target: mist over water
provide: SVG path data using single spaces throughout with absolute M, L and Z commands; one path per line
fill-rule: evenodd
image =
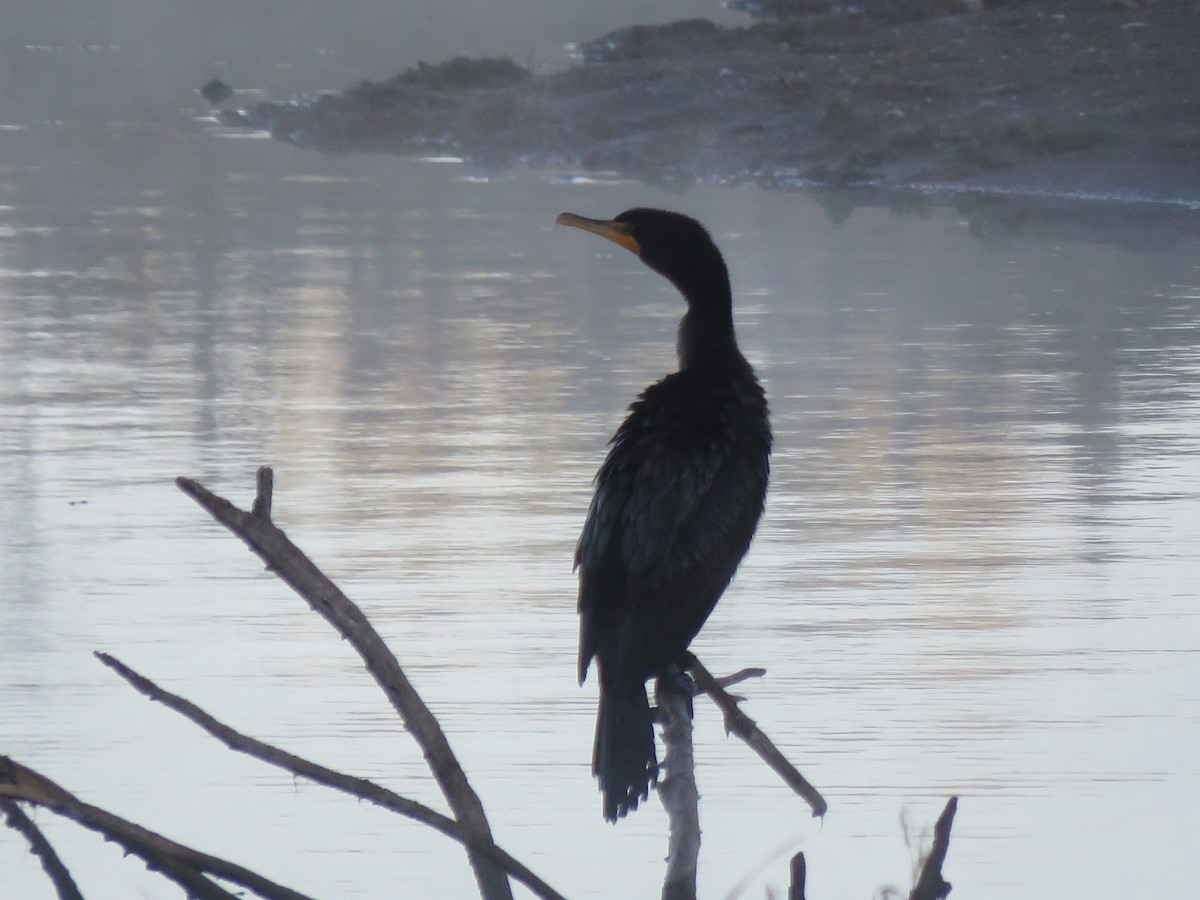
M 275 519 L 372 617 L 445 727 L 491 817 L 498 841 L 569 897 L 643 896 L 659 889 L 666 827 L 656 801 L 617 827 L 604 825 L 589 768 L 595 684 L 576 687 L 573 549 L 605 443 L 636 392 L 671 369 L 680 299 L 631 255 L 551 224 L 561 210 L 608 216 L 636 203 L 682 209 L 710 225 L 731 266 L 740 342 L 768 388 L 777 440 L 768 510 L 749 556 L 694 648 L 714 672 L 765 665 L 747 708 L 831 803 L 822 825 L 699 703 L 697 734 L 703 824 L 702 895 L 719 898 L 779 846 L 807 851 L 810 897 L 868 897 L 886 882 L 907 887 L 910 868 L 898 816 L 930 825 L 951 792 L 962 796 L 945 874 L 965 897 L 1186 896 L 1200 794 L 1196 548 L 1200 542 L 1200 260 L 1194 238 L 1151 251 L 1040 236 L 980 239 L 950 210 L 919 218 L 861 209 L 837 225 L 807 196 L 707 187 L 676 194 L 580 173 L 485 172 L 449 162 L 306 153 L 216 128 L 193 89 L 213 76 L 273 94 L 329 89 L 465 51 L 557 64 L 563 45 L 639 19 L 640 6 L 524 5 L 494 19 L 473 8 L 289 3 L 282 12 L 230 4 L 100 4 L 82 12 L 4 3 L 6 87 L 0 105 L 0 749 L 98 805 L 319 897 L 464 897 L 475 889 L 462 852 L 442 837 L 239 758 L 119 682 L 90 656 L 102 648 L 240 729 L 442 808 L 423 760 L 349 649 L 171 483 L 182 473 L 245 505 L 259 464 L 276 467 Z M 175 897 L 170 886 L 74 825 L 37 815 L 89 897 Z M 53 891 L 18 835 L 0 831 L 0 897 L 49 898 Z M 785 864 L 773 862 L 751 892 L 785 885 Z M 658 18 L 727 12 L 682 2 Z

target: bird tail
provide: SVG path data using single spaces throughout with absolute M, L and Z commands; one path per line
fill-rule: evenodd
M 593 761 L 593 773 L 598 779 L 602 793 L 605 819 L 614 822 L 636 808 L 640 801 L 648 797 L 650 785 L 657 780 L 657 766 L 653 721 L 645 689 L 640 685 L 632 693 L 617 693 L 601 685 Z

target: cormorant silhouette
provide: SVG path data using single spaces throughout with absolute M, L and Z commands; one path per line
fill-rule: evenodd
M 594 494 L 574 557 L 580 580 L 578 606 L 580 617 L 579 679 L 582 684 L 592 658 L 597 661 L 601 689 L 592 768 L 602 790 L 604 818 L 614 821 L 636 808 L 658 776 L 653 724 L 645 686 L 647 679 L 664 675 L 700 630 L 748 549 L 764 507 L 772 439 L 765 396 L 752 368 L 738 348 L 733 327 L 731 286 L 724 260 L 705 228 L 693 218 L 668 211 L 635 207 L 606 222 L 563 212 L 556 222 L 595 233 L 635 253 L 648 266 L 672 282 L 688 303 L 677 333 L 678 370 L 642 391 L 611 441 L 609 453 L 596 476 Z

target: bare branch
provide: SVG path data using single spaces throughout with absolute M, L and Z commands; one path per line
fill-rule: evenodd
M 263 466 L 258 475 L 259 495 L 253 507 L 259 514 L 243 511 L 194 480 L 178 477 L 175 484 L 247 544 L 283 580 L 301 596 L 355 648 L 420 747 L 456 819 L 475 838 L 488 843 L 494 842 L 483 808 L 434 716 L 416 692 L 393 654 L 358 607 L 344 595 L 340 589 L 262 513 L 270 508 L 271 469 Z M 511 888 L 502 866 L 471 848 L 467 850 L 484 900 L 512 900 Z
M 366 779 L 349 776 L 250 737 L 224 724 L 187 699 L 167 691 L 107 653 L 95 652 L 96 657 L 106 666 L 112 669 L 145 696 L 184 716 L 231 749 L 283 769 L 299 777 L 343 792 L 424 824 L 496 861 L 534 893 L 545 900 L 565 899 L 524 865 L 493 843 L 483 841 L 473 836 L 456 821 L 422 804 L 397 794 Z
M 5 797 L 0 800 L 0 810 L 4 811 L 8 825 L 23 835 L 29 843 L 31 852 L 40 859 L 43 867 L 55 888 L 60 900 L 84 900 L 70 873 L 59 857 L 46 837 L 13 799 Z
M 805 888 L 807 869 L 805 857 L 803 851 L 799 851 L 791 858 L 790 865 L 791 884 L 789 889 L 788 900 L 805 900 Z
M 695 776 L 691 695 L 673 689 L 668 676 L 658 678 L 655 689 L 659 720 L 662 725 L 665 751 L 661 768 L 666 772 L 656 787 L 669 818 L 669 833 L 667 865 L 662 896 L 663 900 L 695 900 L 697 893 L 697 871 L 701 841 L 698 804 L 699 796 Z
M 208 873 L 246 888 L 269 900 L 312 900 L 305 895 L 275 883 L 252 871 L 229 861 L 194 850 L 100 808 L 87 804 L 49 779 L 6 756 L 0 756 L 0 796 L 45 807 L 118 843 L 130 853 L 138 856 L 157 869 L 159 859 L 165 859 L 173 865 L 198 873 Z
M 710 696 L 723 712 L 727 731 L 735 734 L 751 747 L 797 793 L 808 803 L 815 817 L 824 816 L 828 805 L 821 795 L 785 757 L 749 716 L 740 710 L 736 699 L 727 693 L 712 675 L 691 652 L 687 651 L 680 658 L 679 662 L 694 678 L 699 689 Z
M 948 851 L 951 828 L 957 807 L 957 797 L 951 796 L 934 826 L 934 839 L 932 847 L 922 866 L 917 882 L 909 896 L 909 900 L 944 900 L 951 892 L 951 884 L 944 880 L 941 870 Z

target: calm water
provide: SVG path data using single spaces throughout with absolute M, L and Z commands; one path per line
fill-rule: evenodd
M 699 706 L 704 897 L 723 897 L 745 875 L 782 889 L 784 864 L 762 864 L 778 848 L 807 850 L 811 897 L 868 897 L 886 883 L 908 886 L 908 858 L 898 817 L 931 824 L 949 793 L 963 796 L 946 873 L 965 897 L 1186 896 L 1200 827 L 1200 623 L 1195 596 L 1200 523 L 1200 254 L 1194 239 L 1157 254 L 1036 238 L 980 243 L 951 212 L 920 219 L 861 210 L 836 227 L 805 197 L 711 188 L 673 196 L 621 181 L 559 173 L 486 173 L 448 162 L 365 157 L 328 158 L 224 132 L 202 119 L 192 88 L 213 74 L 274 92 L 337 86 L 459 51 L 528 54 L 551 65 L 561 44 L 636 19 L 637 7 L 557 12 L 459 25 L 415 7 L 351 3 L 339 24 L 318 4 L 297 4 L 277 19 L 218 4 L 205 16 L 169 5 L 99 4 L 90 14 L 8 13 L 0 193 L 0 748 L 100 805 L 321 897 L 467 897 L 474 887 L 460 852 L 443 838 L 237 757 L 125 687 L 90 656 L 104 648 L 243 730 L 442 806 L 418 754 L 347 647 L 171 483 L 181 473 L 248 503 L 257 465 L 276 466 L 276 519 L 371 614 L 446 727 L 506 846 L 572 898 L 656 895 L 666 841 L 657 803 L 616 828 L 605 825 L 588 771 L 595 687 L 576 688 L 573 546 L 605 442 L 634 393 L 670 368 L 679 300 L 628 254 L 551 224 L 560 210 L 609 215 L 636 203 L 679 207 L 710 223 L 731 262 L 741 340 L 770 390 L 778 440 L 768 512 L 750 556 L 695 648 L 714 670 L 767 666 L 747 708 L 830 800 L 823 826 Z M 91 897 L 174 897 L 173 889 L 93 836 L 42 813 L 39 818 Z M 50 898 L 53 892 L 14 832 L 0 831 L 0 898 Z M 716 11 L 685 2 L 659 16 Z

